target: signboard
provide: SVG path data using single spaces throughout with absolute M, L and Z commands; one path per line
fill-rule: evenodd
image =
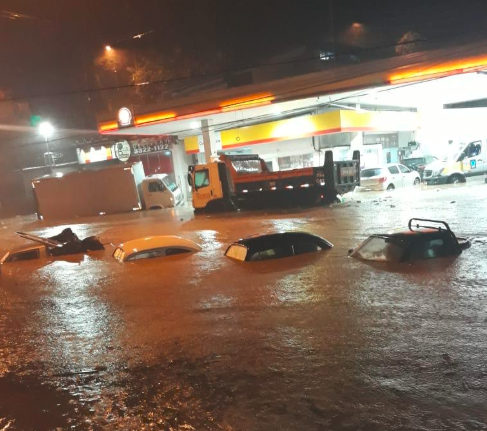
M 119 159 L 120 161 L 125 162 L 130 158 L 131 154 L 131 149 L 130 144 L 126 141 L 120 141 L 122 142 L 117 142 L 113 147 L 114 149 L 114 153 L 115 157 Z
M 129 108 L 123 107 L 118 111 L 117 121 L 120 128 L 121 127 L 128 127 L 133 126 L 133 117 L 132 113 Z
M 153 138 L 140 139 L 132 142 L 133 150 L 133 155 L 141 155 L 163 151 L 170 150 L 176 142 L 176 138 L 171 136 L 167 137 Z

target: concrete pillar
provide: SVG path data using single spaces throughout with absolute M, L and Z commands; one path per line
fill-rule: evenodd
M 183 193 L 186 200 L 190 195 L 189 190 L 189 186 L 187 181 L 188 165 L 185 155 L 184 142 L 180 140 L 178 144 L 174 145 L 172 148 L 172 153 L 174 169 L 174 174 L 177 186 L 178 185 Z
M 205 119 L 201 121 L 201 125 L 205 155 L 205 159 L 206 163 L 210 163 L 212 155 L 216 156 L 217 152 L 216 138 L 213 130 L 211 127 L 211 120 Z

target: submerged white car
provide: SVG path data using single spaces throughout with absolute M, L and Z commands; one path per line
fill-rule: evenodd
M 376 191 L 393 190 L 399 188 L 410 186 L 417 186 L 421 183 L 421 179 L 419 173 L 401 164 L 389 164 L 382 167 L 362 169 L 361 174 L 360 186 L 359 190 L 364 191 L 371 190 Z
M 196 252 L 200 251 L 201 247 L 193 241 L 176 236 L 153 236 L 151 237 L 132 240 L 119 245 L 113 253 L 113 257 L 121 262 L 129 262 L 138 260 L 172 256 L 180 254 Z

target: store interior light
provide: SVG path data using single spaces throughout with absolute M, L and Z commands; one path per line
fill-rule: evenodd
M 193 121 L 192 123 L 191 121 L 190 128 L 194 130 L 195 129 L 197 129 L 201 127 L 201 123 L 197 121 Z

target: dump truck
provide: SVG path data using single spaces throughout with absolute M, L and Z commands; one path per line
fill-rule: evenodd
M 333 203 L 339 195 L 352 191 L 360 184 L 360 153 L 355 150 L 352 160 L 334 162 L 332 151 L 326 151 L 324 165 L 319 167 L 311 167 L 274 172 L 269 170 L 264 160 L 257 155 L 220 155 L 218 160 L 212 163 L 189 166 L 188 181 L 192 189 L 193 206 L 196 212 L 219 210 L 257 209 L 261 208 L 318 205 L 322 203 Z

